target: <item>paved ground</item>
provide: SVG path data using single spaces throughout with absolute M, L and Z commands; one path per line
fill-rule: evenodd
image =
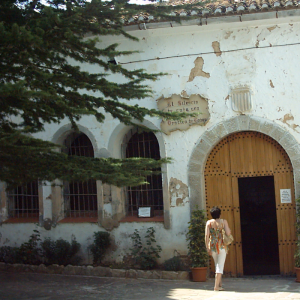
M 204 283 L 198 283 L 187 281 L 150 280 L 136 279 L 98 278 L 99 277 L 76 276 L 18 273 L 8 273 L 0 272 L 0 300 L 27 300 L 31 299 L 38 300 L 47 300 L 51 299 L 60 300 L 79 300 L 83 299 L 88 300 L 92 299 L 105 300 L 196 300 L 211 300 L 216 299 L 220 300 L 253 299 L 257 300 L 266 299 L 300 299 L 300 283 L 296 283 L 294 278 L 260 278 L 224 279 L 224 284 L 227 291 L 217 292 L 213 292 L 213 280 L 211 279 Z

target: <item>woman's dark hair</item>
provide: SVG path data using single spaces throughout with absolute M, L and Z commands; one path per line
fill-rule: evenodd
M 220 208 L 216 206 L 214 206 L 210 211 L 210 213 L 213 219 L 217 219 L 220 218 L 221 212 Z

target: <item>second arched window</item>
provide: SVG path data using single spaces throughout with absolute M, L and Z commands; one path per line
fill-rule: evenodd
M 147 182 L 150 183 L 134 187 L 127 187 L 126 211 L 128 216 L 137 216 L 139 208 L 144 207 L 151 207 L 151 216 L 156 216 L 163 215 L 163 201 L 162 178 L 162 174 L 154 175 L 147 176 Z M 150 132 L 143 132 L 139 133 L 137 129 L 133 129 L 125 136 L 124 145 L 126 158 L 135 157 L 140 157 L 160 159 L 160 155 L 159 144 L 154 133 Z
M 65 201 L 64 205 L 65 217 L 77 218 L 80 217 L 97 218 L 97 195 L 96 180 L 89 180 L 84 182 L 78 181 L 74 181 L 66 183 L 64 187 L 64 197 Z M 73 132 L 65 141 L 67 150 L 69 156 L 77 156 L 94 157 L 94 150 L 92 144 L 90 140 L 86 135 L 82 133 L 78 134 Z

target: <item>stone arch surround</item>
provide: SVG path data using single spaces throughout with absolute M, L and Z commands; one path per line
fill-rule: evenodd
M 54 134 L 52 138 L 51 142 L 56 143 L 62 145 L 64 140 L 68 135 L 74 131 L 71 124 L 69 123 L 59 128 Z M 80 132 L 85 134 L 90 140 L 93 146 L 94 152 L 94 156 L 96 157 L 100 157 L 96 139 L 95 138 L 92 132 L 87 128 L 81 125 L 77 124 L 78 128 Z
M 294 177 L 295 196 L 298 197 L 300 193 L 300 145 L 292 134 L 274 122 L 262 118 L 246 115 L 242 115 L 240 116 L 234 117 L 219 123 L 215 125 L 204 133 L 197 142 L 194 148 L 188 164 L 188 176 L 189 190 L 191 210 L 192 210 L 197 206 L 201 209 L 205 209 L 205 189 L 204 170 L 207 159 L 211 151 L 218 142 L 230 134 L 242 131 L 256 131 L 270 136 L 280 144 L 286 152 L 290 159 L 292 164 Z
M 107 149 L 110 156 L 116 158 L 120 158 L 122 157 L 121 152 L 121 145 L 124 138 L 125 134 L 129 132 L 130 129 L 134 127 L 133 125 L 126 125 L 122 123 L 119 123 L 115 128 L 111 134 L 108 143 L 108 145 Z M 166 156 L 165 144 L 163 136 L 164 135 L 160 132 L 159 131 L 160 129 L 151 122 L 145 119 L 144 120 L 143 122 L 135 122 L 139 125 L 142 125 L 152 130 L 157 131 L 155 135 L 158 141 L 160 149 L 160 154 L 161 158 L 165 158 Z

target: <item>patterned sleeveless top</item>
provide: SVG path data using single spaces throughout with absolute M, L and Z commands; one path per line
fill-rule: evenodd
M 223 226 L 223 222 L 222 221 L 220 228 L 215 229 L 210 226 L 210 250 L 218 253 L 219 254 L 220 249 L 226 249 L 226 247 L 223 242 L 222 230 Z

